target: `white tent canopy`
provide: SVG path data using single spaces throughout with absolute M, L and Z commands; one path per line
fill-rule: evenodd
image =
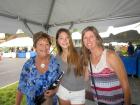
M 28 37 L 19 37 L 14 39 L 13 39 L 5 42 L 1 44 L 0 43 L 0 47 L 32 47 L 33 46 L 33 42 L 32 38 Z
M 81 30 L 82 29 L 88 25 L 93 25 L 98 28 L 99 31 L 102 32 L 106 31 L 108 26 L 111 26 L 118 27 L 135 23 L 140 22 L 140 0 L 0 0 L 0 32 L 3 33 L 15 33 L 19 27 L 21 29 L 28 34 L 29 32 L 34 33 L 38 31 L 48 31 L 51 36 L 55 34 L 57 29 L 61 27 L 65 27 L 70 29 L 74 29 L 76 28 Z

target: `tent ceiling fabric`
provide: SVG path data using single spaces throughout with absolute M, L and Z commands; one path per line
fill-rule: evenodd
M 15 33 L 15 28 L 17 31 L 17 27 L 23 29 L 23 31 L 28 32 L 30 30 L 34 33 L 38 31 L 45 31 L 49 26 L 49 30 L 50 34 L 54 34 L 56 30 L 60 27 L 75 28 L 82 29 L 82 28 L 87 26 L 88 25 L 94 25 L 98 28 L 100 32 L 102 31 L 106 31 L 107 27 L 111 25 L 112 26 L 121 26 L 128 25 L 133 23 L 140 22 L 140 0 L 11 0 L 0 0 L 0 23 L 2 28 L 0 28 L 0 32 L 5 32 Z

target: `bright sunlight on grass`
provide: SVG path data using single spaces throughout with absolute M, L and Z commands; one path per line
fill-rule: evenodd
M 12 85 L 5 88 L 0 89 L 0 105 L 15 105 L 15 100 L 17 87 L 18 83 L 16 83 Z M 24 98 L 21 105 L 26 105 L 25 98 Z

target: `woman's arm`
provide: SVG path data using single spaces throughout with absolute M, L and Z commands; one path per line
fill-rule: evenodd
M 27 88 L 23 88 L 26 87 L 27 80 L 28 78 L 27 74 L 30 74 L 26 71 L 25 66 L 26 68 L 25 64 L 27 63 L 25 63 L 22 68 L 22 70 L 20 74 L 20 78 L 18 84 L 16 95 L 16 100 L 15 105 L 20 105 L 22 100 L 23 95 L 23 91 L 27 90 L 25 89 Z
M 125 105 L 131 105 L 131 93 L 129 83 L 127 76 L 127 74 L 124 66 L 119 56 L 113 51 L 108 51 L 107 57 L 108 61 L 107 59 L 109 65 L 111 66 L 109 67 L 112 67 L 114 71 L 115 71 L 120 81 L 122 88 L 124 92 L 124 97 Z
M 23 94 L 18 90 L 16 94 L 16 100 L 15 105 L 20 105 L 22 100 Z
M 85 73 L 84 77 L 85 75 L 84 80 L 87 81 L 89 80 L 89 71 L 87 67 L 85 67 Z

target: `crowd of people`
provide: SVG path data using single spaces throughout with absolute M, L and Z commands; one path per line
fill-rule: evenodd
M 125 45 L 112 45 L 112 43 L 109 43 L 108 47 L 106 44 L 105 48 L 112 50 L 115 50 L 113 51 L 117 52 L 118 55 L 123 56 L 134 56 L 138 54 L 139 52 L 140 54 L 140 45 L 138 44 L 132 43 L 131 41 L 127 41 L 129 42 L 125 43 Z
M 20 105 L 22 98 L 23 94 L 26 95 L 27 105 L 57 105 L 57 102 L 59 102 L 59 105 L 85 105 L 85 94 L 86 86 L 89 79 L 91 82 L 91 86 L 90 84 L 92 94 L 95 101 L 98 105 L 131 105 L 131 91 L 128 80 L 123 63 L 119 57 L 114 51 L 110 49 L 106 49 L 103 45 L 103 41 L 99 34 L 97 29 L 93 26 L 89 26 L 82 30 L 82 46 L 80 54 L 74 46 L 72 41 L 71 34 L 69 30 L 64 28 L 60 28 L 56 33 L 56 42 L 57 52 L 56 56 L 50 54 L 51 39 L 49 35 L 45 33 L 41 32 L 34 34 L 33 39 L 34 47 L 36 52 L 36 56 L 31 58 L 27 60 L 23 66 L 20 76 L 17 92 L 16 99 L 16 105 Z M 55 82 L 59 76 L 63 72 L 64 74 L 60 81 L 58 81 L 56 88 L 49 89 L 50 85 Z M 40 97 L 41 102 L 37 102 L 37 97 Z

